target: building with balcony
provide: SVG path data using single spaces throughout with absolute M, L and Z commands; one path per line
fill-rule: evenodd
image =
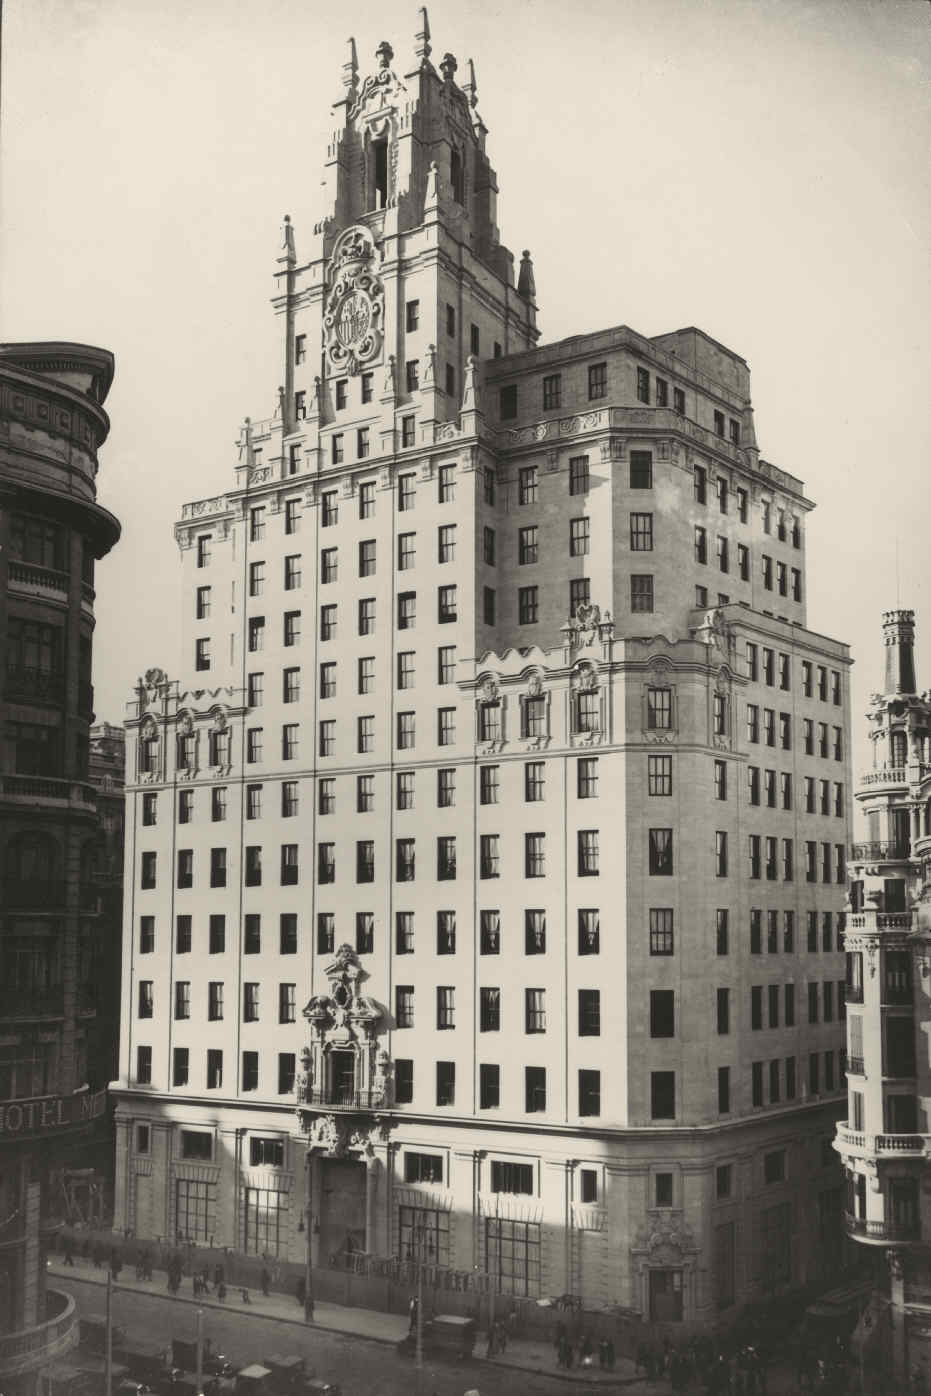
M 95 561 L 107 553 L 120 535 L 117 520 L 96 502 L 97 453 L 110 428 L 103 404 L 113 376 L 113 357 L 103 349 L 58 342 L 0 346 L 0 633 L 5 637 L 5 660 L 0 669 L 0 1168 L 0 1385 L 13 1396 L 35 1392 L 38 1371 L 77 1339 L 73 1302 L 46 1289 L 45 1252 L 54 1209 L 51 1181 L 104 1118 L 107 1080 L 92 1072 L 100 1044 L 95 987 L 100 959 L 99 897 L 93 872 L 98 823 L 97 796 L 89 774 Z
M 868 715 L 874 765 L 861 779 L 856 792 L 868 838 L 851 846 L 847 947 L 848 1118 L 838 1125 L 835 1144 L 848 1174 L 846 1217 L 849 1236 L 871 1249 L 876 1281 L 871 1330 L 899 1379 L 918 1367 L 931 1377 L 931 928 L 931 694 L 918 692 L 914 650 L 914 611 L 896 610 L 884 614 L 885 679 L 883 692 L 872 697 Z
M 751 1298 L 831 1276 L 843 1239 L 842 1174 L 831 1145 L 844 1077 L 843 919 L 849 799 L 848 648 L 806 626 L 804 484 L 759 457 L 745 360 L 694 327 L 651 339 L 622 326 L 540 347 L 530 253 L 515 264 L 496 231 L 495 188 L 471 63 L 461 84 L 451 54 L 434 67 L 425 20 L 403 69 L 384 42 L 365 76 L 350 45 L 328 158 L 329 199 L 303 262 L 286 218 L 276 268 L 281 354 L 271 415 L 246 420 L 230 477 L 182 509 L 176 528 L 183 573 L 180 674 L 153 667 L 139 680 L 127 721 L 127 844 L 117 1168 L 117 1226 L 298 1261 L 340 1265 L 350 1253 L 404 1258 L 421 1234 L 433 1263 L 513 1295 L 571 1294 L 625 1304 L 651 1317 L 707 1325 Z

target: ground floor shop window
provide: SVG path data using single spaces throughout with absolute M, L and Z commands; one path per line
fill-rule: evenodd
M 176 1231 L 179 1238 L 201 1243 L 208 1241 L 211 1233 L 211 1218 L 215 1212 L 216 1196 L 216 1184 L 179 1178 L 176 1182 Z
M 244 1247 L 246 1253 L 279 1257 L 280 1247 L 284 1242 L 286 1226 L 285 1195 L 275 1190 L 251 1188 L 245 1190 Z
M 683 1317 L 683 1273 L 681 1269 L 654 1269 L 649 1271 L 649 1294 L 650 1320 L 660 1322 L 681 1321 Z
M 448 1267 L 450 1251 L 449 1244 L 449 1213 L 435 1209 L 401 1206 L 399 1210 L 399 1255 L 401 1259 L 415 1261 L 419 1258 L 426 1264 Z
M 529 1296 L 537 1296 L 540 1291 L 540 1270 L 541 1228 L 539 1224 L 488 1218 L 486 1222 L 486 1268 L 493 1277 L 493 1282 L 499 1293 Z

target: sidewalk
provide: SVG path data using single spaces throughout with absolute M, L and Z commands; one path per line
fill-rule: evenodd
M 225 1303 L 217 1300 L 214 1292 L 194 1298 L 190 1278 L 185 1278 L 177 1294 L 171 1297 L 167 1285 L 167 1272 L 154 1269 L 152 1281 L 137 1280 L 133 1271 L 124 1265 L 115 1288 L 128 1292 L 157 1295 L 199 1308 L 232 1312 L 237 1315 L 269 1318 L 294 1324 L 306 1330 L 303 1313 L 295 1299 L 273 1291 L 266 1298 L 260 1291 L 249 1290 L 249 1303 L 244 1305 L 239 1288 L 228 1287 Z M 565 1371 L 556 1366 L 554 1348 L 549 1342 L 526 1339 L 510 1339 L 505 1353 L 486 1358 L 487 1334 L 479 1333 L 475 1347 L 475 1359 L 513 1370 L 553 1376 L 563 1382 L 614 1390 L 636 1382 L 634 1363 L 620 1356 L 613 1372 L 602 1371 L 597 1365 L 591 1368 Z M 359 1307 L 350 1307 L 319 1300 L 314 1303 L 313 1329 L 363 1338 L 393 1346 L 408 1334 L 409 1326 L 407 1317 Z M 105 1286 L 108 1272 L 105 1264 L 95 1268 L 90 1260 L 75 1255 L 73 1267 L 65 1265 L 60 1254 L 49 1257 L 48 1272 L 64 1282 L 71 1277 Z

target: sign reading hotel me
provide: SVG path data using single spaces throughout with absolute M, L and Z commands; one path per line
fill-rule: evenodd
M 0 1137 L 26 1138 L 75 1128 L 88 1123 L 104 1114 L 106 1107 L 106 1090 L 93 1093 L 83 1093 L 70 1096 L 37 1098 L 0 1102 Z

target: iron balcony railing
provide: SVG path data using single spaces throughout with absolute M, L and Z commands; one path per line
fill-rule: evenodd
M 75 1300 L 71 1296 L 55 1290 L 46 1290 L 46 1321 L 28 1329 L 12 1332 L 0 1336 L 0 1370 L 11 1376 L 19 1372 L 27 1372 L 47 1363 L 77 1344 L 78 1330 Z
M 383 1088 L 364 1090 L 338 1086 L 330 1088 L 320 1088 L 306 1087 L 298 1089 L 298 1102 L 303 1105 L 342 1109 L 369 1110 L 386 1107 L 387 1101 L 387 1093 Z
M 880 1242 L 908 1241 L 920 1239 L 921 1229 L 918 1219 L 909 1222 L 860 1219 L 849 1212 L 845 1214 L 845 1224 L 849 1234 Z

